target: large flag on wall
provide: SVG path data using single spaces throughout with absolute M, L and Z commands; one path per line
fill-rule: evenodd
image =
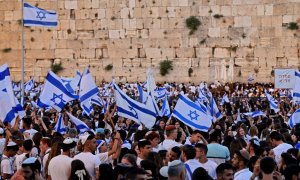
M 46 10 L 33 6 L 28 3 L 24 3 L 23 12 L 23 18 L 24 26 L 34 26 L 49 27 L 53 27 L 57 26 L 58 21 L 57 19 L 57 15 L 55 11 L 50 11 Z

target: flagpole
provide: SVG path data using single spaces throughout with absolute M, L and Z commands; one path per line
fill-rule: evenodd
M 22 2 L 22 7 L 21 5 L 22 11 L 22 22 L 21 26 L 22 24 L 21 41 L 22 46 L 21 59 L 22 57 L 21 62 L 22 66 L 21 64 L 22 71 L 21 69 L 22 76 L 21 83 L 21 104 L 23 107 L 24 99 L 24 0 L 20 1 Z

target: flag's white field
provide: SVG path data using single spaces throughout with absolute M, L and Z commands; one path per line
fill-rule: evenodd
M 34 26 L 49 27 L 53 27 L 57 26 L 58 21 L 57 20 L 57 15 L 55 11 L 50 11 L 39 8 L 36 7 L 31 5 L 28 3 L 24 3 L 23 15 L 24 19 L 23 18 L 24 26 Z
M 113 85 L 118 114 L 119 116 L 130 119 L 138 123 L 142 123 L 149 129 L 153 127 L 155 123 L 156 119 L 156 113 L 153 109 L 153 107 L 148 107 L 148 106 L 144 104 L 134 100 L 129 97 L 114 83 Z
M 188 126 L 192 128 L 207 132 L 211 126 L 212 122 L 212 117 L 205 112 L 202 108 L 183 95 L 179 95 L 179 98 L 175 107 L 173 111 L 172 116 L 176 117 L 178 119 Z
M 45 85 L 38 100 L 37 105 L 42 108 L 46 108 L 50 106 L 57 110 L 59 112 L 62 110 L 67 103 L 73 100 L 78 99 L 78 95 L 70 93 L 63 84 L 60 78 L 56 76 L 53 72 L 50 71 L 47 76 L 46 79 Z
M 140 86 L 137 82 L 137 88 L 139 95 L 139 101 L 142 103 L 146 103 L 148 94 L 146 94 L 148 93 L 144 91 L 142 87 L 143 86 Z
M 291 116 L 288 121 L 289 126 L 292 128 L 297 124 L 300 123 L 300 109 L 297 109 Z

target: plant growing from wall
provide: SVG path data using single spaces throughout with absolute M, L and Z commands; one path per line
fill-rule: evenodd
M 168 60 L 165 60 L 161 61 L 159 65 L 160 65 L 160 73 L 163 77 L 164 76 L 169 73 L 169 71 L 173 69 L 173 62 L 167 59 Z
M 287 28 L 291 30 L 295 30 L 299 29 L 299 27 L 297 23 L 295 22 L 290 22 L 287 27 Z
M 254 72 L 257 74 L 259 72 L 259 68 L 255 67 L 257 68 L 254 68 Z
M 189 77 L 191 77 L 193 72 L 193 69 L 191 67 L 188 69 L 188 73 Z
M 5 53 L 7 53 L 11 51 L 13 49 L 11 48 L 4 48 L 2 51 Z
M 224 17 L 223 16 L 222 14 L 221 14 L 216 14 L 212 16 L 217 19 Z
M 271 76 L 274 77 L 274 70 L 272 68 L 271 72 Z
M 108 71 L 112 70 L 113 66 L 112 64 L 107 64 L 109 65 L 106 65 L 104 69 L 107 71 Z
M 51 66 L 52 73 L 53 72 L 56 74 L 63 70 L 65 68 L 62 67 L 62 63 L 61 62 L 59 63 L 53 63 Z
M 186 25 L 190 30 L 189 34 L 191 35 L 195 32 L 193 31 L 196 31 L 201 24 L 200 20 L 195 17 L 196 16 L 192 16 L 186 19 Z
M 238 77 L 241 77 L 242 75 L 241 70 L 239 70 L 238 75 Z

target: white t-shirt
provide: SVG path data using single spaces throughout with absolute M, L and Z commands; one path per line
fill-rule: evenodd
M 288 149 L 293 148 L 293 146 L 289 144 L 285 143 L 283 143 L 274 148 L 273 149 L 275 156 L 275 160 L 277 164 L 278 164 L 281 158 L 281 154 L 285 152 L 287 152 Z
M 202 167 L 201 166 L 200 162 L 196 159 L 191 159 L 187 161 L 183 164 L 185 165 L 187 171 L 186 175 L 186 179 L 188 180 L 192 180 L 192 175 L 196 168 L 197 169 L 198 167 Z
M 30 139 L 33 139 L 31 138 L 35 135 L 34 134 L 38 132 L 39 131 L 37 131 L 34 129 L 31 129 L 24 131 L 24 133 L 28 133 L 30 135 Z
M 211 160 L 209 160 L 205 163 L 201 163 L 200 161 L 200 167 L 203 167 L 213 179 L 217 179 L 216 173 L 216 169 L 218 165 L 213 161 Z
M 99 157 L 101 164 L 107 164 L 112 163 L 113 159 L 112 161 L 112 155 L 108 156 L 108 152 L 103 153 L 95 154 Z
M 14 171 L 13 170 L 13 166 L 12 159 L 7 157 L 8 156 L 3 155 L 2 157 L 1 166 L 1 173 L 13 175 Z
M 0 154 L 3 154 L 4 147 L 6 142 L 6 139 L 5 138 L 1 138 L 0 141 Z
M 101 162 L 98 156 L 96 155 L 91 154 L 93 153 L 87 152 L 83 152 L 79 154 L 75 156 L 74 155 L 74 159 L 78 159 L 82 161 L 85 165 L 86 168 L 93 180 L 97 179 L 96 178 L 96 173 L 95 169 L 97 168 L 98 170 L 100 163 L 101 165 Z
M 73 159 L 65 155 L 58 155 L 50 160 L 48 168 L 48 175 L 51 176 L 51 179 L 59 179 L 63 180 L 64 179 L 68 179 L 70 175 L 71 171 L 71 163 L 73 160 Z
M 141 165 L 141 161 L 145 160 L 143 159 L 142 159 L 139 157 L 138 156 L 136 162 L 139 167 L 141 166 L 140 163 Z
M 24 160 L 27 153 L 23 153 L 19 155 L 14 156 L 17 157 L 15 159 L 15 163 L 14 161 L 17 170 L 20 170 L 22 167 L 22 163 Z
M 169 139 L 165 139 L 160 145 L 160 148 L 158 149 L 163 150 L 167 150 L 168 151 L 172 149 L 173 147 L 178 146 L 180 145 L 174 140 Z
M 246 180 L 250 179 L 251 175 L 252 177 L 252 172 L 248 170 L 250 169 L 247 168 L 245 169 L 243 169 L 239 171 L 234 174 L 234 180 L 244 180 L 248 179 Z

